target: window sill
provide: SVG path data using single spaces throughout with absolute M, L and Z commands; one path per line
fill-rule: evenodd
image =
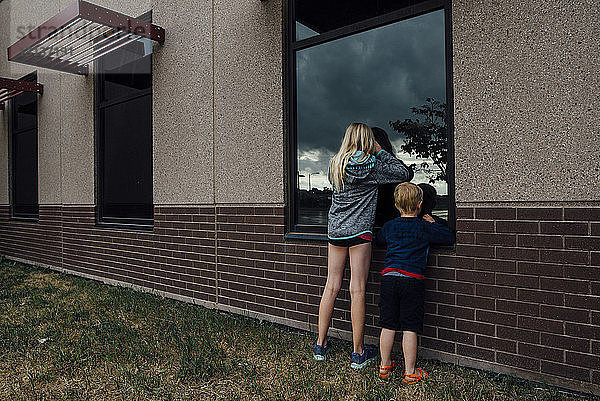
M 96 228 L 105 229 L 109 229 L 129 231 L 142 231 L 151 232 L 155 229 L 153 224 L 126 223 L 118 222 L 120 223 L 110 222 L 104 222 L 100 221 L 95 224 Z
M 285 240 L 310 240 L 314 241 L 327 242 L 328 239 L 326 234 L 313 233 L 291 232 L 290 232 L 285 234 Z
M 35 223 L 39 223 L 39 217 L 34 217 L 16 216 L 11 216 L 9 221 L 24 222 Z

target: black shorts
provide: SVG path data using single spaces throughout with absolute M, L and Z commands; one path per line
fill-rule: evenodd
M 342 247 L 350 247 L 364 243 L 368 243 L 372 242 L 372 235 L 369 233 L 346 239 L 333 239 L 329 238 L 328 241 L 331 245 Z
M 413 331 L 422 334 L 423 328 L 424 302 L 424 281 L 416 278 L 385 275 L 381 277 L 380 290 L 380 326 L 389 330 L 402 331 Z

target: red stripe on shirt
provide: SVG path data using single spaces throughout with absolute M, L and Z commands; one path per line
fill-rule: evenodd
M 401 273 L 401 274 L 415 278 L 423 280 L 425 278 L 424 275 L 422 275 L 402 270 L 398 268 L 389 267 L 391 268 L 387 268 L 382 271 L 382 275 L 392 271 Z

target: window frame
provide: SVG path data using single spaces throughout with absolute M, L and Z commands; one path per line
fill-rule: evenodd
M 95 172 L 95 216 L 96 226 L 107 228 L 140 230 L 145 231 L 152 231 L 154 227 L 154 210 L 151 218 L 141 218 L 137 217 L 125 218 L 105 216 L 103 208 L 104 204 L 103 190 L 104 178 L 103 138 L 105 126 L 102 116 L 102 111 L 106 108 L 141 98 L 150 95 L 151 105 L 150 115 L 153 116 L 153 82 L 151 77 L 151 87 L 133 95 L 129 94 L 110 100 L 104 100 L 104 75 L 101 71 L 102 61 L 100 57 L 94 64 L 94 147 L 95 162 L 94 164 Z M 137 18 L 151 23 L 152 17 L 152 11 L 148 11 Z M 154 188 L 153 157 L 150 157 L 150 166 L 152 178 L 152 186 Z M 151 140 L 151 145 L 150 154 L 153 156 L 153 141 Z M 153 64 L 153 56 L 151 53 L 150 58 L 150 63 Z M 150 135 L 153 137 L 153 125 L 152 123 Z M 153 189 L 151 203 L 153 206 Z
M 296 196 L 296 190 L 298 186 L 297 165 L 297 119 L 296 112 L 297 108 L 296 87 L 296 52 L 314 46 L 390 24 L 442 9 L 444 10 L 445 32 L 446 86 L 446 124 L 448 132 L 448 160 L 446 170 L 448 178 L 448 225 L 455 230 L 456 220 L 455 202 L 454 151 L 454 99 L 453 86 L 452 17 L 451 0 L 430 0 L 415 5 L 329 31 L 319 35 L 296 41 L 295 22 L 295 0 L 284 0 L 283 5 L 283 83 L 285 142 L 286 146 L 284 159 L 286 171 L 285 179 L 286 187 L 285 199 L 286 205 L 286 239 L 327 240 L 327 226 L 322 226 L 297 224 Z
M 13 220 L 30 221 L 35 222 L 39 221 L 39 120 L 39 100 L 36 93 L 35 96 L 36 110 L 35 127 L 31 127 L 23 129 L 17 127 L 15 132 L 15 121 L 17 118 L 17 111 L 15 105 L 16 101 L 22 94 L 15 97 L 9 101 L 7 109 L 8 113 L 8 129 L 9 167 L 9 190 L 10 218 Z M 14 165 L 16 156 L 14 135 L 35 129 L 35 151 L 37 166 L 35 176 L 36 208 L 36 212 L 32 214 L 26 213 L 19 213 L 15 211 L 16 193 L 15 195 L 16 170 Z M 37 70 L 19 79 L 21 81 L 37 82 Z

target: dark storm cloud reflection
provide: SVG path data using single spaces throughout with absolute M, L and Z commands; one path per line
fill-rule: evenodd
M 424 104 L 427 96 L 445 102 L 445 65 L 444 14 L 442 10 L 375 29 L 297 52 L 298 160 L 299 172 L 304 175 L 320 172 L 311 176 L 312 186 L 322 188 L 329 185 L 326 178 L 328 161 L 339 148 L 345 129 L 351 122 L 358 121 L 385 128 L 398 151 L 404 139 L 389 127 L 389 120 L 413 118 L 410 108 Z M 300 187 L 307 188 L 307 178 L 301 178 Z M 398 155 L 403 159 L 411 159 L 406 155 Z

